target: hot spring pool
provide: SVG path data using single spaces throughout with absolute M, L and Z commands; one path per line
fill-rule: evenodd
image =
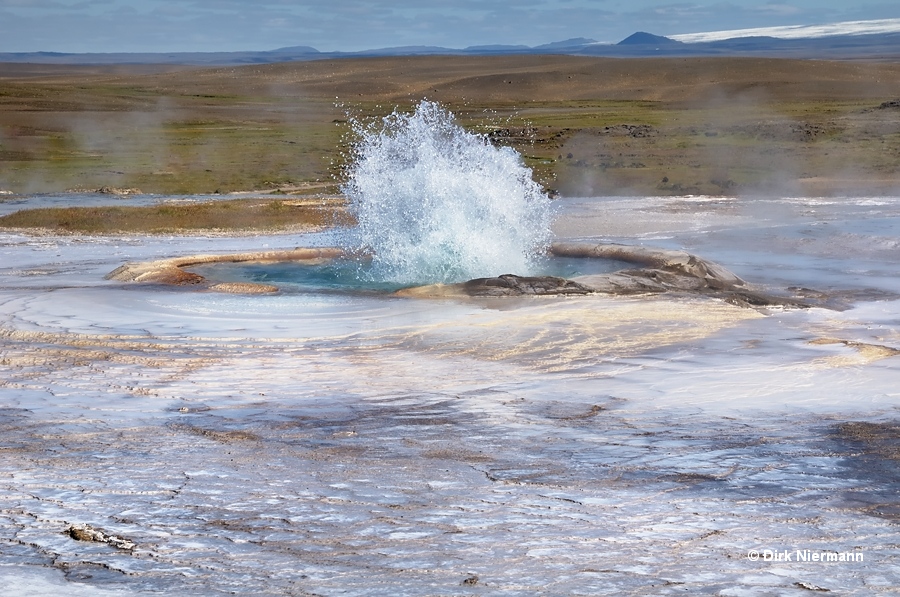
M 249 262 L 231 262 L 197 265 L 185 269 L 214 282 L 245 282 L 274 285 L 286 293 L 326 293 L 379 294 L 390 293 L 411 285 L 392 281 L 377 279 L 371 274 L 369 261 L 344 258 L 313 264 L 291 261 L 271 263 Z M 538 261 L 534 270 L 527 274 L 537 276 L 552 276 L 570 279 L 580 276 L 607 273 L 635 267 L 633 263 L 612 259 L 597 259 L 553 256 Z M 498 275 L 518 272 L 497 272 Z

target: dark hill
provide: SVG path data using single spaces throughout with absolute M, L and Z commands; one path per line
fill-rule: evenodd
M 427 46 L 409 46 L 375 49 L 357 52 L 321 52 L 310 46 L 285 47 L 270 51 L 70 54 L 53 52 L 0 53 L 0 62 L 46 64 L 84 64 L 105 65 L 128 64 L 185 65 L 238 65 L 362 57 L 460 55 L 496 55 L 561 54 L 614 57 L 655 57 L 728 56 L 830 59 L 871 59 L 893 61 L 900 57 L 900 33 L 840 35 L 817 38 L 785 39 L 761 36 L 688 43 L 645 32 L 636 32 L 616 44 L 600 43 L 588 38 L 575 38 L 532 47 L 520 45 L 479 45 L 461 49 Z
M 654 45 L 658 46 L 663 45 L 683 45 L 682 42 L 677 41 L 663 36 L 659 36 L 645 32 L 636 32 L 618 43 L 619 46 L 626 45 Z
M 271 52 L 275 53 L 303 54 L 320 54 L 320 51 L 315 48 L 308 46 L 294 46 L 290 47 L 285 47 L 276 49 Z
M 588 38 L 579 37 L 551 43 L 535 46 L 532 50 L 552 50 L 568 48 L 575 48 L 596 43 L 596 40 Z

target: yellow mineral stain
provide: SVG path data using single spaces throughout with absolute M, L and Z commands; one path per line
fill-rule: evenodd
M 659 347 L 702 339 L 743 321 L 765 317 L 758 312 L 711 299 L 679 299 L 651 297 L 615 298 L 590 296 L 581 298 L 536 298 L 523 300 L 534 304 L 503 311 L 486 311 L 463 322 L 445 322 L 408 333 L 406 341 L 434 352 L 450 355 L 469 355 L 480 359 L 497 361 L 508 360 L 527 361 L 530 365 L 551 371 L 568 369 L 587 361 L 633 355 Z
M 900 350 L 886 346 L 826 337 L 812 340 L 807 343 L 811 345 L 832 345 L 841 344 L 855 350 L 855 353 L 834 356 L 818 359 L 814 362 L 830 367 L 844 367 L 866 365 L 888 358 L 900 355 Z

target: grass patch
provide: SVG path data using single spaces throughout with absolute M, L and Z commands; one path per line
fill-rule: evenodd
M 842 176 L 853 191 L 873 180 L 892 190 L 900 173 L 900 123 L 897 109 L 880 107 L 883 102 L 900 97 L 900 68 L 890 64 L 754 59 L 649 59 L 627 60 L 556 56 L 470 57 L 445 56 L 300 62 L 219 69 L 172 67 L 0 67 L 9 73 L 0 92 L 0 189 L 21 193 L 121 187 L 162 194 L 198 194 L 290 186 L 339 181 L 347 155 L 348 114 L 375 121 L 398 107 L 409 111 L 423 96 L 438 101 L 454 112 L 465 129 L 492 135 L 492 141 L 518 150 L 541 184 L 565 194 L 737 194 L 771 186 L 770 180 L 795 181 Z
M 258 200 L 239 199 L 185 204 L 165 204 L 153 206 L 131 206 L 44 208 L 24 210 L 0 217 L 0 227 L 38 229 L 48 229 L 53 231 L 91 234 L 136 233 L 167 233 L 177 230 L 196 230 L 213 229 L 243 231 L 258 230 L 281 230 L 301 227 L 310 228 L 351 225 L 353 221 L 341 200 Z

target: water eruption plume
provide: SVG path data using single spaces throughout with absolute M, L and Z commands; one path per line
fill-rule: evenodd
M 373 254 L 373 265 L 366 275 L 401 284 L 446 283 L 507 273 L 528 275 L 545 253 L 550 239 L 551 208 L 548 198 L 513 148 L 493 146 L 485 136 L 467 131 L 457 124 L 452 114 L 434 102 L 422 101 L 411 115 L 394 112 L 382 120 L 379 127 L 354 122 L 354 131 L 359 137 L 343 188 L 358 221 L 357 247 Z

